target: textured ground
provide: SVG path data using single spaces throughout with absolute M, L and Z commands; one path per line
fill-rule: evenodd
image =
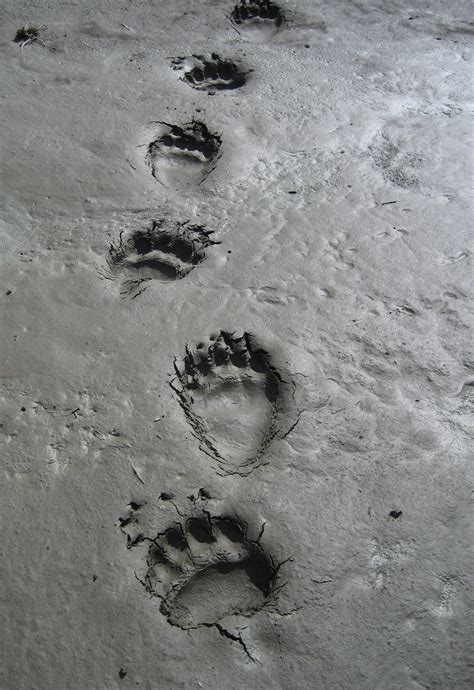
M 284 19 L 251 23 L 229 3 L 204 0 L 1 1 L 0 6 L 2 207 L 0 220 L 2 293 L 1 466 L 3 655 L 0 684 L 5 690 L 127 688 L 162 689 L 465 689 L 473 685 L 468 662 L 470 623 L 468 584 L 472 569 L 468 414 L 473 408 L 474 364 L 470 342 L 470 220 L 470 46 L 474 30 L 467 2 L 281 0 Z M 47 26 L 26 46 L 12 40 L 24 24 Z

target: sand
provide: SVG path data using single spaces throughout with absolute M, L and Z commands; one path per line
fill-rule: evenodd
M 248 17 L 255 10 L 209 0 L 2 1 L 1 6 L 2 294 L 1 466 L 3 654 L 0 685 L 4 690 L 181 689 L 461 689 L 473 687 L 468 648 L 471 629 L 468 587 L 472 567 L 471 470 L 469 444 L 474 378 L 471 338 L 471 157 L 470 3 L 288 0 L 259 10 L 264 19 Z M 23 26 L 44 28 L 13 39 Z

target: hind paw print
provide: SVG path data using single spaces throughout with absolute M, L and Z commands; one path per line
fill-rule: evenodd
M 187 419 L 205 452 L 217 461 L 221 470 L 228 474 L 236 473 L 244 476 L 263 463 L 264 452 L 278 431 L 278 422 L 282 392 L 286 385 L 277 369 L 271 364 L 270 355 L 257 345 L 253 337 L 247 332 L 241 337 L 222 331 L 217 335 L 211 336 L 207 343 L 200 343 L 193 352 L 188 347 L 184 360 L 180 363 L 175 362 L 176 377 L 171 383 Z

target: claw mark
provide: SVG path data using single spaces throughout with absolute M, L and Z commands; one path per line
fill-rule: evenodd
M 254 658 L 251 654 L 240 633 L 236 635 L 232 633 L 218 623 L 214 624 L 214 626 L 219 632 L 223 636 L 233 641 L 237 641 L 243 648 L 245 652 L 248 657 L 252 662 L 257 663 L 257 659 Z

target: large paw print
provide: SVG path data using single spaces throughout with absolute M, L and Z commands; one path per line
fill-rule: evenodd
M 248 474 L 256 467 L 263 463 L 263 456 L 268 446 L 279 430 L 278 420 L 282 393 L 286 385 L 277 369 L 272 365 L 270 355 L 258 345 L 248 332 L 241 337 L 222 331 L 218 336 L 212 336 L 208 342 L 199 344 L 193 352 L 189 349 L 182 363 L 174 362 L 177 378 L 170 383 L 178 396 L 178 400 L 204 451 L 218 462 L 220 469 L 227 473 Z
M 181 79 L 194 89 L 204 91 L 212 92 L 224 90 L 231 90 L 239 88 L 245 84 L 247 73 L 242 70 L 237 64 L 229 60 L 221 58 L 217 53 L 213 53 L 210 57 L 199 55 L 193 55 L 189 57 L 180 57 L 173 59 L 172 64 L 174 69 L 182 72 Z
M 176 523 L 152 540 L 148 554 L 148 569 L 144 582 L 148 591 L 161 599 L 160 609 L 171 624 L 186 629 L 215 625 L 227 615 L 252 615 L 271 602 L 278 590 L 276 583 L 279 568 L 265 551 L 259 540 L 253 541 L 248 538 L 246 524 L 234 517 L 221 516 L 215 517 L 206 512 L 189 518 L 184 524 Z
M 147 287 L 146 283 L 151 280 L 169 281 L 182 279 L 206 258 L 206 248 L 219 243 L 211 239 L 212 232 L 201 226 L 186 223 L 168 223 L 162 219 L 153 221 L 148 229 L 136 231 L 126 238 L 121 233 L 119 240 L 110 244 L 107 260 L 107 270 L 102 274 L 104 278 L 113 279 L 120 274 L 125 276 L 121 291 L 122 295 L 138 296 Z
M 240 35 L 250 41 L 262 43 L 270 40 L 283 24 L 284 20 L 284 16 L 282 11 L 277 4 L 269 0 L 242 0 L 233 9 L 230 16 L 233 25 Z
M 181 126 L 160 122 L 161 130 L 153 141 L 148 145 L 146 161 L 150 168 L 154 177 L 165 186 L 177 189 L 194 184 L 200 184 L 213 170 L 220 154 L 221 140 L 219 135 L 210 131 L 205 124 L 199 121 L 194 120 Z

